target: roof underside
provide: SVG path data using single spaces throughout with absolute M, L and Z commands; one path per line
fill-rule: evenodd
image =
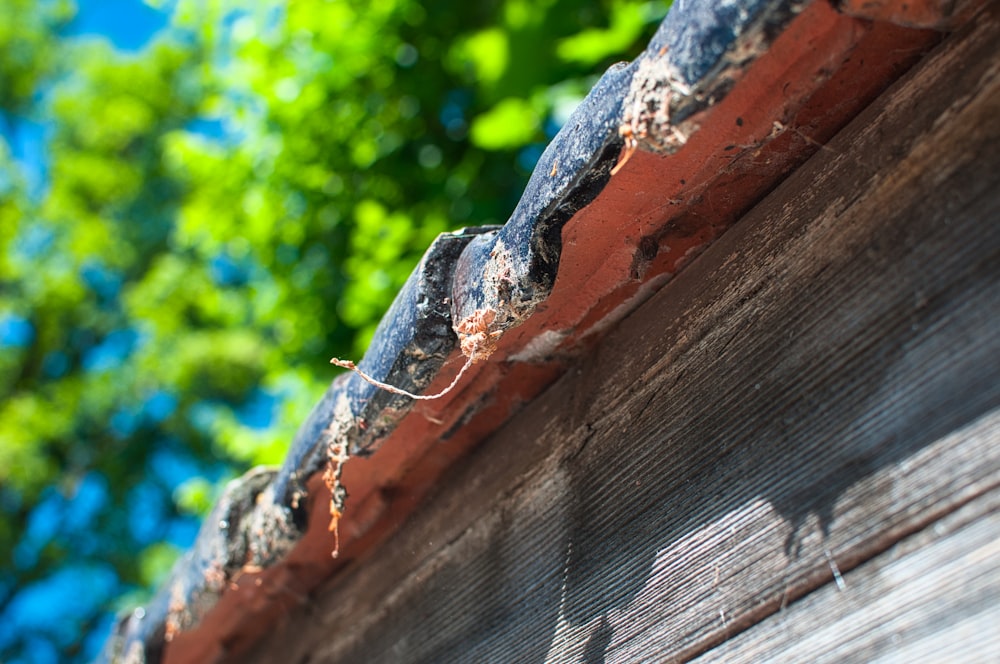
M 610 68 L 543 154 L 516 209 L 503 227 L 470 228 L 440 236 L 429 249 L 383 319 L 360 367 L 374 378 L 414 393 L 435 393 L 449 385 L 463 366 L 468 369 L 453 391 L 434 401 L 419 401 L 378 389 L 352 372 L 335 380 L 299 431 L 281 468 L 255 470 L 231 484 L 206 521 L 193 548 L 183 557 L 151 604 L 122 618 L 103 655 L 110 661 L 212 661 L 247 650 L 285 608 L 389 537 L 451 464 L 536 396 L 604 334 L 663 285 L 907 69 L 964 15 L 949 2 L 854 2 L 735 0 L 704 2 L 677 0 L 648 47 L 634 62 Z M 332 448 L 345 460 L 335 491 L 337 508 L 343 507 L 338 558 L 330 557 L 336 543 L 328 528 L 331 494 L 321 477 Z M 344 506 L 341 484 L 351 493 Z

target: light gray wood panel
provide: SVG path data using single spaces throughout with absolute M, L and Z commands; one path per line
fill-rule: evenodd
M 803 537 L 798 555 L 783 552 L 777 541 L 788 525 L 769 505 L 748 505 L 702 528 L 703 533 L 729 532 L 729 542 L 709 551 L 693 537 L 677 546 L 659 551 L 656 567 L 634 603 L 609 619 L 617 634 L 607 652 L 606 662 L 640 662 L 654 652 L 663 659 L 684 658 L 672 641 L 680 631 L 706 629 L 706 640 L 719 642 L 738 635 L 764 611 L 790 616 L 778 629 L 785 629 L 784 642 L 756 641 L 757 651 L 745 648 L 734 651 L 751 662 L 773 657 L 780 661 L 840 661 L 869 661 L 910 643 L 891 639 L 900 635 L 900 625 L 873 621 L 895 607 L 902 621 L 933 623 L 945 609 L 952 618 L 967 617 L 958 610 L 964 595 L 968 617 L 979 619 L 984 595 L 1000 589 L 1000 561 L 985 563 L 980 571 L 993 575 L 983 589 L 935 587 L 933 582 L 895 589 L 897 599 L 913 602 L 911 606 L 866 606 L 870 599 L 910 581 L 889 576 L 872 580 L 871 573 L 852 574 L 850 568 L 874 553 L 875 560 L 890 559 L 935 539 L 945 520 L 968 505 L 967 501 L 977 502 L 977 508 L 962 518 L 964 524 L 1000 505 L 1000 408 L 918 451 L 901 463 L 885 466 L 844 492 L 835 508 L 836 516 L 825 538 L 817 527 Z M 952 540 L 929 555 L 940 566 L 951 564 L 941 556 L 949 553 L 960 559 L 949 570 L 967 563 L 961 540 Z M 875 553 L 887 537 L 899 537 L 900 527 L 919 533 L 892 545 L 886 553 Z M 909 563 L 900 563 L 905 574 L 920 577 L 924 558 L 912 556 Z M 1000 542 L 998 523 L 992 519 L 975 532 L 985 530 Z M 859 614 L 837 624 L 837 607 L 847 614 L 854 608 Z M 955 474 L 968 483 L 956 492 L 948 480 Z M 726 642 L 715 661 L 731 661 Z M 868 536 L 873 526 L 888 529 L 885 535 Z M 867 490 L 877 485 L 886 489 L 878 497 Z M 671 597 L 671 606 L 666 611 L 657 603 Z M 944 629 L 933 636 L 943 640 L 950 636 Z M 847 628 L 861 624 L 867 629 L 849 632 Z M 836 600 L 828 606 L 815 596 Z M 932 513 L 921 519 L 922 508 Z M 989 469 L 976 474 L 975 467 Z
M 1000 449 L 989 413 L 1000 404 L 1000 60 L 997 18 L 979 20 L 970 34 L 957 35 L 865 113 L 595 349 L 594 353 L 517 416 L 450 476 L 419 514 L 371 558 L 350 566 L 263 643 L 250 661 L 371 662 L 522 661 L 657 661 L 695 657 L 832 584 L 832 561 L 845 575 L 1000 486 Z
M 696 662 L 756 663 L 766 657 L 776 661 L 807 662 L 997 662 L 1000 656 L 1000 491 L 993 490 L 843 576 L 843 586 L 829 584 L 697 658 Z M 1000 443 L 1000 413 L 991 418 L 993 445 Z

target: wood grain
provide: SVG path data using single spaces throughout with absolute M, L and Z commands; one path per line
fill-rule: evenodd
M 945 661 L 978 662 L 995 661 L 1000 650 L 1000 533 L 1000 492 L 991 491 L 843 576 L 843 590 L 830 583 L 695 660 L 700 663 L 723 662 L 734 664 L 758 662 L 764 657 L 786 662 L 938 662 Z M 999 417 L 993 415 L 991 425 L 995 434 Z
M 920 539 L 974 505 L 995 504 L 1000 484 L 1000 194 L 1000 25 L 994 12 L 946 42 L 605 340 L 599 347 L 459 466 L 420 512 L 374 555 L 347 568 L 264 641 L 247 661 L 352 662 L 595 662 L 674 661 L 729 651 L 766 658 L 799 646 L 794 634 L 771 645 L 765 636 L 789 620 L 804 631 L 832 622 L 867 625 L 849 636 L 856 653 L 904 654 L 947 645 L 963 630 L 902 630 L 870 621 L 889 614 L 835 602 L 830 597 L 864 599 L 888 592 L 913 600 L 913 622 L 929 622 L 937 598 L 965 607 L 961 594 L 944 584 L 913 585 L 929 568 L 960 569 L 966 545 L 987 554 L 985 539 L 1000 537 L 997 520 L 982 513 L 948 539 Z M 997 565 L 984 562 L 987 594 L 997 587 Z M 956 611 L 975 630 L 977 611 Z M 848 585 L 836 596 L 835 568 Z M 889 561 L 903 571 L 883 575 Z

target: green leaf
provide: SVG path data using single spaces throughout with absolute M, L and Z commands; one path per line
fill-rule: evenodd
M 470 137 L 475 145 L 486 150 L 503 150 L 516 148 L 528 144 L 537 137 L 540 129 L 540 117 L 531 104 L 526 100 L 515 98 L 507 98 L 500 102 L 487 112 L 476 117 L 471 126 Z
M 465 63 L 472 68 L 474 75 L 479 82 L 486 85 L 491 85 L 500 80 L 507 70 L 509 59 L 509 39 L 507 34 L 502 28 L 489 28 L 473 34 L 458 43 L 452 57 L 457 60 Z
M 639 38 L 647 24 L 659 20 L 666 12 L 668 3 L 658 3 L 650 2 L 639 4 L 626 1 L 617 1 L 611 7 L 610 25 L 606 28 L 596 28 L 585 30 L 577 34 L 558 41 L 556 55 L 565 62 L 588 66 L 594 65 L 617 53 L 621 53 Z

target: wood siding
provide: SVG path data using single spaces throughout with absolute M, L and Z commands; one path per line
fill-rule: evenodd
M 373 555 L 343 570 L 240 661 L 331 662 L 514 662 L 755 661 L 986 660 L 1000 649 L 1000 178 L 1000 22 L 994 10 L 945 42 L 550 388 L 456 468 L 417 515 Z

